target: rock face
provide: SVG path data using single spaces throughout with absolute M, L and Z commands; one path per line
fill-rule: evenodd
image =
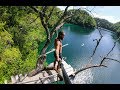
M 11 84 L 48 84 L 56 81 L 59 80 L 59 77 L 57 77 L 57 72 L 54 70 L 50 70 L 46 71 L 43 71 L 37 74 L 36 75 L 31 77 L 27 76 L 27 74 L 25 75 L 19 74 L 21 75 L 11 76 Z
M 59 72 L 55 72 L 57 71 L 53 69 L 53 63 L 52 63 L 50 64 L 49 64 L 46 70 L 42 71 L 41 71 L 36 74 L 36 71 L 35 70 L 31 71 L 33 72 L 31 73 L 35 75 L 27 74 L 24 75 L 20 74 L 15 76 L 11 76 L 11 83 L 9 84 L 52 84 L 52 83 L 60 80 L 64 80 L 63 79 L 62 71 L 61 68 Z M 72 66 L 68 64 L 63 60 L 62 62 L 65 69 L 68 75 L 69 76 L 74 73 L 74 71 L 72 67 L 70 67 Z M 6 80 L 5 83 L 7 83 Z
M 42 71 L 36 73 L 36 70 L 31 71 L 29 74 L 25 74 L 25 75 L 20 74 L 15 76 L 11 76 L 11 83 L 8 84 L 47 84 L 58 81 L 59 79 L 60 81 L 59 74 L 58 76 L 59 72 L 58 74 L 54 69 L 53 71 L 53 63 L 52 63 L 50 64 L 49 64 L 47 68 L 49 69 Z M 6 84 L 7 84 L 7 81 L 3 82 Z

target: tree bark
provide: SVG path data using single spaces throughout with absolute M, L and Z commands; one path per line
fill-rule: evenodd
M 50 43 L 50 41 L 53 37 L 54 33 L 54 31 L 50 37 L 50 39 L 47 39 L 47 40 L 44 46 L 41 51 L 37 61 L 36 68 L 39 68 L 44 69 L 43 63 L 46 61 L 46 50 L 48 47 Z M 61 23 L 60 25 L 55 28 L 55 30 L 57 30 L 61 28 L 64 24 L 65 23 Z
M 45 44 L 40 52 L 40 56 L 39 54 L 36 65 L 36 73 L 40 71 L 44 70 L 44 65 L 43 65 L 46 60 L 46 51 L 50 43 L 51 39 L 52 39 L 54 34 L 55 34 L 55 31 L 59 30 L 64 24 L 64 20 L 70 17 L 70 16 L 67 15 L 67 11 L 69 6 L 66 7 L 63 14 L 55 24 L 54 23 L 52 30 L 51 28 L 51 32 L 48 27 L 49 22 L 48 22 L 51 17 L 53 12 L 55 8 L 55 6 L 53 7 L 48 15 L 46 14 L 48 7 L 49 6 L 44 6 L 43 5 L 42 10 L 38 10 L 35 6 L 30 6 L 30 8 L 34 10 L 38 15 L 41 21 L 42 25 L 43 26 L 47 36 Z

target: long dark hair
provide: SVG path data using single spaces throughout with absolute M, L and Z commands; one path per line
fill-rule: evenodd
M 63 33 L 65 32 L 61 31 L 58 33 L 58 38 L 61 39 L 61 36 L 65 34 Z

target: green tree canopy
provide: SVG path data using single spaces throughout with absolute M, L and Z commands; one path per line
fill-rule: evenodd
M 86 27 L 92 28 L 96 27 L 96 23 L 94 19 L 89 13 L 84 10 L 69 10 L 68 14 L 70 14 L 74 13 L 72 17 L 67 20 L 66 21 L 66 22 L 79 25 Z

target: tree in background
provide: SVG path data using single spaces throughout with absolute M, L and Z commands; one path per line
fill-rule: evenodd
M 34 10 L 38 15 L 41 21 L 42 26 L 43 26 L 47 36 L 45 43 L 41 51 L 40 50 L 40 54 L 37 61 L 36 68 L 38 68 L 38 72 L 40 69 L 40 71 L 44 69 L 43 63 L 46 61 L 46 50 L 48 47 L 50 43 L 52 38 L 53 38 L 53 36 L 57 30 L 58 30 L 62 27 L 65 22 L 66 19 L 70 17 L 71 15 L 70 16 L 67 14 L 68 8 L 70 6 L 67 6 L 63 12 L 62 12 L 55 7 L 57 6 L 54 6 L 53 7 L 47 6 L 43 6 L 39 8 L 40 7 L 36 7 L 32 6 L 30 8 Z M 52 21 L 52 19 L 54 20 L 53 18 L 55 18 L 58 20 Z M 55 14 L 57 14 L 57 17 L 54 17 Z M 56 8 L 57 10 L 55 10 Z M 50 27 L 52 28 L 49 28 Z
M 68 11 L 69 16 L 72 12 L 73 13 L 75 14 L 70 18 L 66 20 L 66 22 L 74 24 L 80 25 L 84 27 L 87 27 L 92 28 L 96 27 L 96 23 L 94 19 L 87 11 L 83 10 L 75 9 L 77 10 L 73 9 L 71 10 Z
M 32 12 L 31 8 L 30 8 L 27 6 L 0 6 L 0 15 L 1 13 L 0 20 L 0 83 L 3 83 L 5 79 L 9 80 L 10 78 L 10 76 L 18 74 L 23 73 L 23 74 L 28 72 L 35 68 L 36 61 L 38 54 L 38 50 L 39 44 L 45 40 L 46 36 L 40 21 L 35 13 Z

